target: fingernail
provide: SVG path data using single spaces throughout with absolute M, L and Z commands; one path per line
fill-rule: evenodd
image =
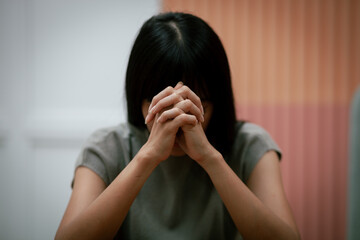
M 201 120 L 203 123 L 205 120 L 203 115 L 200 117 L 202 117 Z
M 204 109 L 202 105 L 201 106 L 202 115 L 204 115 Z
M 145 119 L 145 124 L 149 123 L 148 122 L 149 115 L 147 115 Z

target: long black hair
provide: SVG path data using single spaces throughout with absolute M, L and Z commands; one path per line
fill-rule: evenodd
M 210 101 L 213 105 L 213 113 L 206 131 L 207 137 L 212 145 L 223 154 L 227 153 L 232 145 L 236 120 L 230 72 L 227 56 L 219 37 L 205 21 L 191 14 L 170 12 L 157 15 L 152 17 L 144 23 L 134 43 L 129 60 L 126 75 L 126 90 L 128 121 L 133 125 L 146 128 L 142 111 L 142 104 L 144 100 L 151 100 L 154 96 L 168 86 L 175 86 L 180 80 L 191 89 L 203 100 Z

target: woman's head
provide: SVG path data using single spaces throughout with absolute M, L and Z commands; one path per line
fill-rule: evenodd
M 220 40 L 214 31 L 201 19 L 192 15 L 183 13 L 164 13 L 152 17 L 144 23 L 135 41 L 130 56 L 126 76 L 126 93 L 127 99 L 128 121 L 132 124 L 139 127 L 145 127 L 141 106 L 144 100 L 150 100 L 158 93 L 168 86 L 175 86 L 180 80 L 195 92 L 202 100 L 211 102 L 213 106 L 213 113 L 206 131 L 209 140 L 222 154 L 226 153 L 233 139 L 235 120 L 235 114 L 229 66 L 226 54 Z

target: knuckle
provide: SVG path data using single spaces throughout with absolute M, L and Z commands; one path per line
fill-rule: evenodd
M 179 114 L 176 118 L 177 122 L 183 122 L 184 118 L 184 114 L 183 113 Z
M 161 106 L 163 102 L 163 99 L 159 99 L 156 104 L 156 105 Z
M 152 99 L 152 102 L 157 101 L 159 100 L 160 96 L 159 95 L 155 95 Z
M 184 109 L 187 111 L 191 109 L 192 104 L 191 100 L 187 99 L 183 101 L 185 102 L 183 103 L 184 105 Z
M 199 103 L 201 103 L 201 101 L 200 97 L 196 95 L 195 100 L 196 101 Z
M 190 88 L 188 86 L 184 85 L 183 88 L 184 93 L 185 92 L 189 92 L 190 90 Z
M 186 116 L 186 114 L 182 112 L 182 113 L 179 114 L 178 119 L 182 121 L 183 121 Z
M 185 99 L 187 100 L 184 100 L 186 105 L 191 105 L 192 103 L 193 102 L 189 99 Z
M 179 103 L 182 99 L 183 100 L 182 96 L 178 94 L 176 94 L 176 99 Z
M 187 95 L 187 94 L 189 90 L 189 88 L 188 87 L 184 85 L 184 86 L 181 87 L 178 92 L 179 92 L 179 94 L 183 95 Z
M 174 91 L 174 89 L 173 88 L 169 86 L 168 88 L 167 86 L 165 93 L 168 95 L 172 94 Z
M 180 98 L 182 93 L 181 87 L 180 89 L 175 90 L 174 93 L 175 94 L 179 96 Z
M 183 111 L 179 108 L 174 108 L 173 112 L 174 110 L 174 115 L 178 116 L 179 115 L 183 113 Z
M 164 112 L 160 115 L 159 119 L 167 119 L 168 117 L 168 115 L 169 113 L 165 111 L 166 112 Z
M 161 108 L 167 104 L 166 101 L 167 103 L 167 98 L 162 98 L 164 99 L 159 100 L 157 104 L 159 107 L 160 108 Z
M 172 99 L 174 100 L 178 100 L 180 96 L 175 92 L 174 91 L 171 95 Z

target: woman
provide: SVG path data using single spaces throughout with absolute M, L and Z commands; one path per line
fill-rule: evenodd
M 165 13 L 150 18 L 142 27 L 135 41 L 129 60 L 126 78 L 126 90 L 128 109 L 128 122 L 115 127 L 98 130 L 90 137 L 77 161 L 72 195 L 56 236 L 58 239 L 241 239 L 241 236 L 247 239 L 299 239 L 299 234 L 283 190 L 279 165 L 280 151 L 268 134 L 259 126 L 249 123 L 236 122 L 228 61 L 223 47 L 217 35 L 204 21 L 190 14 L 178 13 Z

